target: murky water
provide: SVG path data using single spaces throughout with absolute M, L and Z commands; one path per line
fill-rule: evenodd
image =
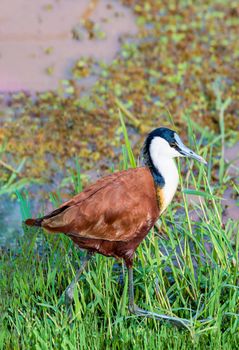
M 55 0 L 41 1 L 19 0 L 0 0 L 0 91 L 11 91 L 22 90 L 41 91 L 58 88 L 60 80 L 71 77 L 71 70 L 74 62 L 81 57 L 93 57 L 110 63 L 119 48 L 119 37 L 125 34 L 134 34 L 137 30 L 134 17 L 129 8 L 122 6 L 119 1 L 105 0 Z M 89 33 L 82 26 L 82 21 L 88 21 L 93 27 Z M 95 38 L 89 38 L 92 34 Z M 87 81 L 89 85 L 93 81 Z

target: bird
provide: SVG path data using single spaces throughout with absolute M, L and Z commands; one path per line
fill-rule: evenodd
M 186 326 L 190 324 L 188 320 L 163 314 L 159 314 L 139 308 L 134 301 L 133 260 L 137 248 L 172 201 L 179 183 L 179 175 L 174 158 L 181 157 L 192 158 L 206 165 L 207 163 L 204 159 L 186 146 L 176 132 L 166 127 L 160 127 L 151 131 L 146 137 L 141 152 L 143 164 L 138 167 L 116 172 L 101 178 L 94 183 L 50 213 L 40 218 L 30 218 L 25 221 L 25 225 L 41 227 L 52 233 L 62 233 L 69 237 L 78 247 L 86 250 L 87 254 L 73 280 L 65 290 L 65 299 L 66 305 L 70 306 L 73 301 L 74 288 L 92 256 L 96 253 L 109 257 L 113 257 L 117 259 L 123 259 L 128 270 L 128 288 L 129 302 L 128 306 L 129 312 L 138 316 L 169 321 L 178 326 Z

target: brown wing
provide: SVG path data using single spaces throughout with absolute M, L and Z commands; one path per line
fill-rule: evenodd
M 159 214 L 154 183 L 150 171 L 146 168 L 139 168 L 126 171 L 119 172 L 101 179 L 60 207 L 61 213 L 47 218 L 42 221 L 42 226 L 48 230 L 54 232 L 61 232 L 86 238 L 101 239 L 112 241 L 126 241 L 133 238 L 137 233 L 141 227 L 150 222 L 154 223 Z

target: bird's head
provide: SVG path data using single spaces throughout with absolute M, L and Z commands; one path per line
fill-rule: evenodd
M 178 134 L 174 131 L 167 128 L 161 127 L 156 129 L 149 133 L 145 141 L 143 150 L 144 156 L 147 154 L 149 155 L 152 161 L 158 158 L 166 158 L 185 157 L 192 158 L 204 164 L 208 164 L 202 157 L 198 155 L 193 151 L 184 145 Z

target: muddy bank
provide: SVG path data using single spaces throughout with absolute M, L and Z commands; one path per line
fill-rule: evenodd
M 136 34 L 137 29 L 132 11 L 117 1 L 97 0 L 50 0 L 46 2 L 15 0 L 10 3 L 6 0 L 2 0 L 0 6 L 0 91 L 38 91 L 55 90 L 60 88 L 61 80 L 72 78 L 72 69 L 76 61 L 81 57 L 91 57 L 109 63 L 119 49 L 119 38 L 126 34 Z M 92 84 L 94 80 L 83 82 L 88 85 Z

